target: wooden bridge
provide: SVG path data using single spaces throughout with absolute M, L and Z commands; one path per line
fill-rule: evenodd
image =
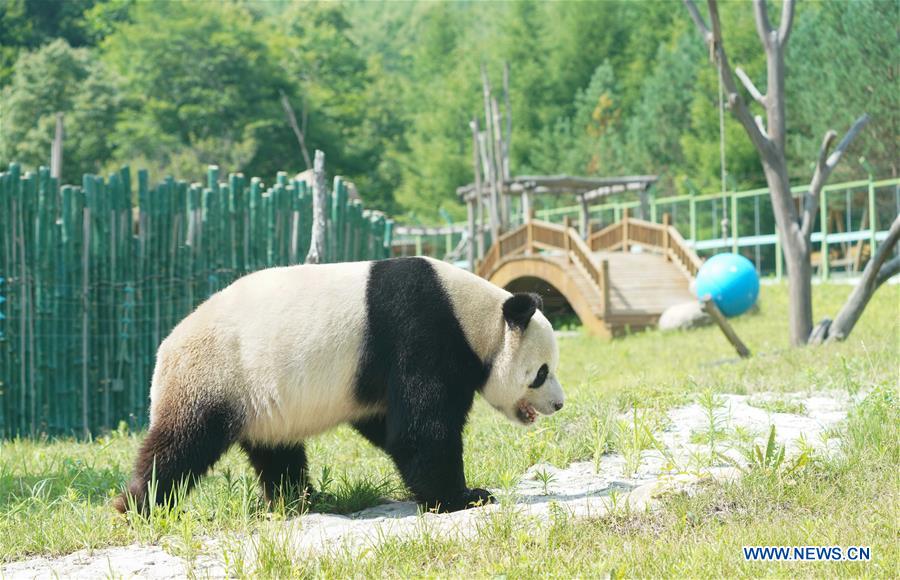
M 665 216 L 663 225 L 626 216 L 621 221 L 591 234 L 585 239 L 567 222 L 562 225 L 533 220 L 501 236 L 477 266 L 477 274 L 510 291 L 536 291 L 545 296 L 545 303 L 550 309 L 568 304 L 589 332 L 603 336 L 614 336 L 628 329 L 637 329 L 656 325 L 662 312 L 670 306 L 695 299 L 690 291 L 690 285 L 702 262 Z

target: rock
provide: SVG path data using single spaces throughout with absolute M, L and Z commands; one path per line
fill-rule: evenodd
M 689 329 L 708 325 L 712 323 L 712 318 L 703 310 L 698 300 L 675 305 L 665 310 L 661 316 L 659 322 L 659 328 L 663 330 L 668 330 Z

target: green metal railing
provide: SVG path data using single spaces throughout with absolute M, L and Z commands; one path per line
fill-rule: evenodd
M 632 215 L 660 224 L 664 213 L 669 213 L 672 223 L 684 236 L 689 245 L 703 257 L 722 251 L 741 253 L 753 261 L 761 274 L 782 277 L 784 270 L 783 255 L 776 231 L 768 188 L 743 191 L 661 197 L 652 197 L 642 209 L 640 201 L 617 201 L 590 206 L 588 215 L 594 228 L 599 228 L 620 221 L 626 210 Z M 900 179 L 873 180 L 868 179 L 825 185 L 820 198 L 820 209 L 812 239 L 818 275 L 827 281 L 834 270 L 832 253 L 837 252 L 842 267 L 846 267 L 848 253 L 859 251 L 859 244 L 865 244 L 870 252 L 887 236 L 887 229 L 900 210 Z M 535 218 L 560 224 L 566 216 L 574 223 L 579 223 L 581 207 L 577 205 L 536 209 Z M 438 240 L 420 236 L 415 241 L 418 254 L 442 249 Z M 795 186 L 791 189 L 798 202 L 809 186 Z M 461 232 L 467 227 L 465 221 L 449 224 Z M 837 227 L 830 226 L 840 216 Z M 519 220 L 510 227 L 520 225 Z
M 702 256 L 722 251 L 743 253 L 754 262 L 761 273 L 783 276 L 783 257 L 773 218 L 768 188 L 744 191 L 652 198 L 644 209 L 645 218 L 660 224 L 663 213 L 668 213 L 674 226 L 685 235 L 686 241 Z M 812 239 L 816 251 L 820 276 L 827 280 L 831 273 L 831 253 L 836 249 L 843 254 L 850 252 L 852 244 L 867 243 L 871 252 L 886 237 L 887 229 L 900 210 L 900 179 L 875 180 L 871 179 L 826 185 L 820 197 L 820 209 Z M 634 217 L 642 212 L 640 201 L 620 201 L 589 207 L 591 222 L 600 227 L 619 221 L 626 210 Z M 559 222 L 567 215 L 576 223 L 581 207 L 575 205 L 550 209 L 537 209 L 537 219 Z M 808 186 L 796 186 L 791 189 L 797 200 L 808 191 Z M 830 226 L 839 216 L 841 227 L 833 232 Z M 728 221 L 723 228 L 723 218 Z
M 11 164 L 7 172 L 0 172 L 0 436 L 97 433 L 117 426 L 121 420 L 140 428 L 147 419 L 148 392 L 156 348 L 172 327 L 203 300 L 243 274 L 265 267 L 303 263 L 310 245 L 312 222 L 312 187 L 281 172 L 271 185 L 233 173 L 220 182 L 218 167 L 209 167 L 206 186 L 168 179 L 151 188 L 147 171 L 137 172 L 136 193 L 128 167 L 106 178 L 85 174 L 81 186 L 59 185 L 46 168 L 22 175 L 18 164 Z M 391 246 L 392 222 L 381 213 L 364 210 L 360 201 L 348 201 L 348 190 L 342 179 L 336 177 L 327 201 L 325 262 L 386 258 Z

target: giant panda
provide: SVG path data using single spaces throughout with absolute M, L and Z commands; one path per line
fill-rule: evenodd
M 234 443 L 242 446 L 257 474 L 266 499 L 275 500 L 287 486 L 307 486 L 304 440 L 346 422 L 390 456 L 416 500 L 431 510 L 454 511 L 493 500 L 488 490 L 468 488 L 464 477 L 462 432 L 476 392 L 512 421 L 527 425 L 562 408 L 564 395 L 557 378 L 558 349 L 551 324 L 541 312 L 540 296 L 532 294 L 512 294 L 460 268 L 432 259 L 415 257 L 366 262 L 277 267 L 248 274 L 212 296 L 178 324 L 160 346 L 152 379 L 149 431 L 140 448 L 132 481 L 115 503 L 119 512 L 165 501 L 179 481 L 192 486 Z M 155 476 L 155 497 L 149 497 L 148 485 Z

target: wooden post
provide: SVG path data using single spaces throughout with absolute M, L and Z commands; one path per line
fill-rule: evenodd
M 491 244 L 495 243 L 500 234 L 501 228 L 498 209 L 499 203 L 496 182 L 493 177 L 493 170 L 489 156 L 489 151 L 486 145 L 487 141 L 486 134 L 482 132 L 478 134 L 479 149 L 482 165 L 489 188 L 489 216 L 491 232 Z
M 629 233 L 628 229 L 629 213 L 629 208 L 623 208 L 622 223 L 622 252 L 628 252 L 629 248 Z
M 526 232 L 526 242 L 525 255 L 533 255 L 534 239 L 534 232 L 533 230 L 534 226 L 531 220 L 529 219 L 525 222 Z
M 60 180 L 62 176 L 63 156 L 64 128 L 63 121 L 63 113 L 57 111 L 56 115 L 55 134 L 51 150 L 51 164 L 50 171 L 51 176 Z
M 669 231 L 671 219 L 670 214 L 667 212 L 663 214 L 662 225 L 663 223 L 663 245 L 664 255 L 667 261 L 670 260 L 670 235 Z
M 569 216 L 564 216 L 563 220 L 564 232 L 564 244 L 565 254 L 567 262 L 571 262 L 571 254 L 570 225 L 570 220 Z
M 325 157 L 322 151 L 316 149 L 314 161 L 313 200 L 313 211 L 312 240 L 305 263 L 310 264 L 317 264 L 324 261 L 325 248 L 326 210 L 325 171 L 324 167 Z
M 750 351 L 737 335 L 725 317 L 715 304 L 712 299 L 706 299 L 701 301 L 703 309 L 710 315 L 720 328 L 737 352 L 740 357 L 747 358 L 751 355 Z
M 608 312 L 610 312 L 610 289 L 609 266 L 608 260 L 604 259 L 601 262 L 601 281 L 602 303 L 602 310 L 604 318 L 606 317 Z
M 491 110 L 493 117 L 493 124 L 492 122 L 494 145 L 493 149 L 495 156 L 494 167 L 496 168 L 495 175 L 500 204 L 500 217 L 501 227 L 505 232 L 510 226 L 510 211 L 511 199 L 504 192 L 506 178 L 503 172 L 503 146 L 500 126 L 502 122 L 496 98 L 491 97 Z
M 477 243 L 477 257 L 478 261 L 484 259 L 484 199 L 481 168 L 481 154 L 479 148 L 479 135 L 478 120 L 476 116 L 470 123 L 470 127 L 472 131 L 473 145 L 473 163 L 475 204 L 477 227 L 477 242 L 473 239 L 473 243 Z
M 533 217 L 533 212 L 531 208 L 530 192 L 526 189 L 521 195 L 521 205 L 522 217 L 523 223 L 528 223 Z
M 468 238 L 466 246 L 466 256 L 470 271 L 475 272 L 475 200 L 469 199 L 467 202 L 467 218 Z
M 581 236 L 583 240 L 587 240 L 589 236 L 589 221 L 588 203 L 584 195 L 579 195 L 578 199 L 580 207 L 580 226 Z

